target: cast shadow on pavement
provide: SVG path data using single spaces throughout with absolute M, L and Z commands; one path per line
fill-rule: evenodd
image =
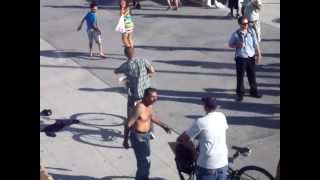
M 231 90 L 216 89 L 212 88 L 208 88 L 204 90 L 208 91 L 206 92 L 182 91 L 158 89 L 158 101 L 169 101 L 187 103 L 202 105 L 202 102 L 200 101 L 201 97 L 208 96 L 217 98 L 218 104 L 221 105 L 221 108 L 226 109 L 238 111 L 248 112 L 252 112 L 270 115 L 270 114 L 279 113 L 281 108 L 276 104 L 265 104 L 245 102 L 236 102 L 228 100 L 221 100 L 224 99 L 231 99 L 231 100 L 235 99 L 235 95 L 228 93 L 224 93 L 224 91 L 229 91 Z M 89 90 L 90 91 L 98 91 L 115 92 L 119 92 L 119 87 L 111 87 L 113 88 L 108 88 Z M 278 95 L 280 91 L 274 90 L 263 90 L 259 90 L 263 93 L 268 93 L 274 95 Z M 81 88 L 84 89 L 91 89 L 89 88 Z
M 234 52 L 234 50 L 233 49 L 219 48 L 213 48 L 195 47 L 181 47 L 175 46 L 177 47 L 171 46 L 152 46 L 140 45 L 136 45 L 135 48 L 147 49 L 151 50 L 166 51 L 176 51 L 180 50 L 189 51 L 213 51 L 230 52 Z
M 96 56 L 90 57 L 88 53 L 71 51 L 55 50 L 40 50 L 40 56 L 48 57 L 53 58 L 74 58 L 88 60 L 101 60 L 101 58 Z M 120 60 L 126 60 L 126 58 L 123 58 L 123 56 L 118 54 L 105 54 L 107 58 L 110 58 Z M 119 57 L 120 55 L 121 57 Z
M 115 92 L 125 95 L 127 94 L 127 92 L 126 88 L 122 87 L 113 87 L 109 88 L 102 88 L 104 89 L 96 88 L 79 88 L 78 90 L 82 91 L 97 92 L 101 91 L 106 92 Z
M 276 89 L 265 89 L 259 88 L 259 92 L 263 95 L 274 96 L 280 96 L 280 90 L 278 89 L 274 90 Z M 205 88 L 204 90 L 210 93 L 219 92 L 230 92 L 234 94 L 235 94 L 235 90 L 230 90 L 215 88 Z M 258 83 L 258 87 L 264 86 L 265 87 L 269 86 L 270 84 L 273 87 L 278 87 L 279 89 L 280 85 L 279 83 L 278 85 L 272 84 L 262 83 Z
M 145 14 L 135 13 L 132 15 L 137 16 L 142 16 L 144 18 L 153 18 L 151 19 L 158 18 L 164 18 L 183 19 L 194 19 L 211 20 L 230 20 L 230 17 L 228 16 L 223 16 L 205 15 L 188 15 L 170 14 Z
M 202 68 L 224 69 L 236 70 L 236 66 L 235 63 L 231 63 L 213 62 L 207 61 L 189 60 L 155 60 L 151 62 L 164 63 L 173 65 L 186 66 L 191 67 L 195 67 L 199 66 Z M 261 66 L 256 66 L 256 71 L 263 72 L 280 72 L 280 69 L 269 68 L 265 68 L 269 66 L 268 65 L 265 65 Z
M 279 41 L 280 43 L 280 39 L 270 39 L 262 38 L 261 41 L 266 42 L 275 41 Z
M 216 73 L 206 72 L 188 71 L 176 71 L 160 69 L 157 69 L 156 72 L 158 73 L 171 74 L 175 74 L 194 75 L 199 75 L 214 76 L 233 77 L 235 77 L 235 73 Z M 80 66 L 59 65 L 40 65 L 41 68 L 63 68 L 78 69 L 97 70 L 108 70 L 112 71 L 116 68 L 114 67 L 100 67 Z M 265 78 L 276 79 L 280 78 L 278 76 L 262 75 L 258 75 L 259 78 Z
M 229 125 L 241 125 L 248 126 L 246 125 L 261 127 L 265 128 L 280 129 L 280 118 L 279 116 L 275 117 L 270 117 L 256 116 L 252 117 L 238 116 L 227 116 L 227 121 Z M 184 117 L 195 120 L 203 116 L 193 115 L 188 115 Z M 219 109 L 218 110 L 219 112 Z
M 261 53 L 262 57 L 269 57 L 280 58 L 280 53 L 262 53 L 262 55 Z
M 114 144 L 110 145 L 109 144 L 105 145 L 104 143 L 108 143 L 113 142 L 117 143 L 116 141 L 123 138 L 121 131 L 114 129 L 108 129 L 103 127 L 111 127 L 122 126 L 123 122 L 126 118 L 122 116 L 113 114 L 101 113 L 79 113 L 71 116 L 70 119 L 58 119 L 54 124 L 46 125 L 40 122 L 40 131 L 45 132 L 47 136 L 52 137 L 56 137 L 56 133 L 63 131 L 67 131 L 72 133 L 72 138 L 77 141 L 85 144 L 102 147 L 111 148 L 123 148 L 121 143 L 119 143 L 119 146 L 114 146 Z M 101 114 L 103 116 L 109 116 L 117 119 L 117 123 L 113 118 L 113 122 L 109 124 L 102 124 L 102 122 L 108 122 L 105 118 L 101 118 Z M 71 126 L 75 120 L 81 126 L 74 127 Z M 90 129 L 84 128 L 82 126 L 87 127 L 91 127 Z M 99 116 L 97 118 L 91 115 Z M 97 129 L 91 129 L 95 127 Z
M 44 168 L 49 169 L 63 171 L 71 171 L 73 170 L 62 168 L 60 168 L 48 167 L 47 166 Z

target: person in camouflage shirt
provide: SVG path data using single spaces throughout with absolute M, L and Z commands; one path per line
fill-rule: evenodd
M 148 60 L 137 58 L 133 58 L 134 54 L 134 48 L 130 47 L 125 47 L 124 49 L 124 53 L 128 60 L 122 64 L 117 68 L 114 71 L 115 74 L 120 74 L 120 73 L 124 74 L 127 78 L 128 97 L 127 108 L 127 117 L 129 117 L 129 115 L 136 103 L 140 101 L 143 97 L 144 96 L 144 92 L 147 88 L 151 87 L 150 77 L 155 71 L 154 67 L 151 64 Z

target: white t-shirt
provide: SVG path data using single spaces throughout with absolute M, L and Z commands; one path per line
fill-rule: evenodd
M 211 112 L 205 116 L 196 120 L 190 128 L 185 133 L 191 138 L 196 138 L 199 140 L 200 152 L 199 156 L 197 160 L 197 165 L 204 168 L 209 169 L 215 169 L 223 167 L 228 165 L 228 151 L 226 141 L 226 131 L 228 127 L 225 115 L 220 112 Z

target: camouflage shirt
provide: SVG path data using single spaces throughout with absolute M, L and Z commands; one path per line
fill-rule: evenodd
M 149 88 L 151 85 L 150 81 L 150 77 L 148 75 L 148 71 L 151 67 L 151 63 L 148 61 L 144 59 L 131 59 L 122 64 L 119 68 L 116 69 L 117 72 L 125 74 L 127 76 L 128 84 L 128 95 L 136 99 L 142 99 L 144 94 L 145 89 Z

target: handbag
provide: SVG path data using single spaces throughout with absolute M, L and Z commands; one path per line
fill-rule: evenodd
M 125 27 L 124 18 L 122 15 L 119 19 L 118 23 L 115 29 L 117 32 L 124 33 L 125 31 Z

